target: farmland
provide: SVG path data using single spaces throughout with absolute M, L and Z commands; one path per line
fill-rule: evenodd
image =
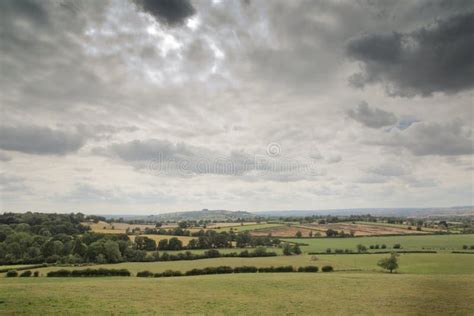
M 301 247 L 304 252 L 324 252 L 327 248 L 336 249 L 355 249 L 358 244 L 361 244 L 366 246 L 379 244 L 378 245 L 385 244 L 390 250 L 396 243 L 400 244 L 403 250 L 447 250 L 451 251 L 456 250 L 462 250 L 462 246 L 466 244 L 470 245 L 474 243 L 474 234 L 468 234 L 464 235 L 436 235 L 414 236 L 397 236 L 375 237 L 341 238 L 307 238 L 297 239 L 299 238 L 283 239 L 290 242 L 295 242 L 307 244 L 307 245 Z
M 307 273 L 281 273 L 283 274 L 218 275 L 170 278 L 166 279 L 142 278 L 69 278 L 3 279 L 0 284 L 0 314 L 62 314 L 66 311 L 72 314 L 201 314 L 272 314 L 276 315 L 297 314 L 365 314 L 444 315 L 449 314 L 468 315 L 474 313 L 474 275 L 428 275 L 349 273 Z

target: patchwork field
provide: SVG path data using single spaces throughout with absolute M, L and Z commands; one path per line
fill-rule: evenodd
M 404 225 L 393 225 L 381 223 L 353 223 L 345 222 L 343 223 L 335 223 L 323 224 L 313 223 L 301 225 L 299 224 L 288 224 L 265 228 L 252 231 L 252 235 L 257 236 L 265 236 L 269 234 L 275 237 L 295 237 L 297 232 L 301 232 L 302 237 L 319 236 L 326 236 L 326 231 L 330 229 L 339 232 L 343 231 L 347 234 L 352 232 L 354 236 L 372 236 L 395 235 L 415 235 L 431 234 L 437 230 L 433 229 L 429 229 L 425 228 L 418 232 L 415 228 L 409 229 L 410 226 Z
M 242 314 L 265 315 L 309 314 L 340 315 L 349 314 L 372 315 L 444 315 L 448 314 L 465 315 L 474 315 L 474 275 L 421 275 L 358 273 L 282 273 L 280 274 L 257 274 L 219 275 L 167 278 L 163 279 L 130 277 L 94 278 L 29 278 L 3 279 L 0 283 L 0 314 L 33 314 L 37 315 L 68 314 L 108 315 L 151 314 Z
M 391 250 L 394 244 L 399 243 L 403 250 L 446 250 L 450 251 L 455 250 L 462 250 L 462 245 L 474 245 L 474 234 L 457 235 L 435 235 L 413 236 L 397 236 L 375 237 L 341 238 L 315 238 L 311 239 L 307 238 L 297 239 L 299 238 L 283 239 L 290 242 L 297 242 L 307 244 L 309 246 L 301 246 L 301 249 L 306 252 L 324 252 L 327 248 L 336 249 L 350 249 L 355 250 L 357 245 L 360 244 L 367 246 L 379 244 L 378 245 L 384 244 Z

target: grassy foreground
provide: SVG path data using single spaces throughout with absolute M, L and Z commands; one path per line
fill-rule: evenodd
M 422 315 L 443 315 L 447 314 L 470 315 L 474 314 L 474 275 L 441 275 L 433 276 L 394 274 L 344 273 L 313 274 L 299 273 L 254 274 L 181 277 L 161 279 L 125 278 L 69 278 L 1 279 L 0 284 L 0 314 L 87 314 L 91 315 L 114 314 L 255 314 L 271 315 L 298 314 L 352 314 L 375 315 L 386 314 Z

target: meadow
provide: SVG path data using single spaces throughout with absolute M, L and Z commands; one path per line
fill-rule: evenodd
M 385 244 L 388 249 L 392 249 L 393 245 L 400 244 L 403 250 L 436 250 L 445 251 L 462 250 L 462 245 L 474 245 L 474 234 L 459 235 L 434 235 L 412 236 L 391 236 L 344 238 L 293 238 L 283 239 L 284 241 L 308 244 L 300 248 L 305 252 L 325 252 L 327 248 L 336 249 L 348 249 L 355 250 L 359 243 L 368 247 L 371 245 L 380 245 Z M 383 250 L 378 248 L 378 251 Z
M 474 311 L 474 275 L 431 275 L 356 273 L 279 273 L 271 274 L 209 275 L 205 276 L 162 278 L 113 277 L 109 278 L 29 278 L 1 279 L 0 284 L 0 314 L 33 314 L 37 315 L 65 314 L 113 315 L 146 314 L 232 314 L 277 315 L 300 314 L 332 314 L 391 315 L 395 314 L 412 315 L 472 315 Z
M 189 260 L 158 262 L 127 262 L 115 264 L 90 265 L 86 266 L 52 266 L 35 269 L 31 271 L 39 271 L 41 276 L 45 276 L 47 272 L 62 269 L 70 269 L 103 268 L 120 269 L 124 268 L 135 274 L 140 271 L 148 270 L 155 273 L 167 270 L 178 270 L 183 272 L 196 268 L 214 267 L 222 265 L 234 267 L 247 265 L 259 267 L 290 265 L 295 267 L 311 265 L 315 265 L 321 267 L 325 265 L 330 265 L 334 267 L 336 271 L 382 272 L 382 269 L 377 266 L 377 262 L 382 258 L 387 257 L 387 254 L 366 254 L 356 255 L 343 254 L 339 255 L 319 255 L 315 256 L 311 255 L 286 256 L 248 258 L 218 258 L 194 260 Z M 421 254 L 401 254 L 398 258 L 400 266 L 399 273 L 408 274 L 474 274 L 474 255 L 466 254 L 436 253 L 438 254 L 426 253 Z

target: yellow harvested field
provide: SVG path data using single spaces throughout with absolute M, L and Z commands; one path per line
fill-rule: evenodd
M 156 243 L 163 239 L 169 239 L 175 237 L 182 241 L 183 245 L 186 246 L 189 242 L 191 240 L 196 238 L 194 237 L 187 236 L 183 236 L 163 235 L 147 234 L 145 235 L 138 235 L 140 236 L 147 237 L 156 241 Z M 136 235 L 129 235 L 130 240 L 133 242 L 136 236 Z
M 110 224 L 106 222 L 101 221 L 97 223 L 86 222 L 81 223 L 86 226 L 90 226 L 93 232 L 99 233 L 110 234 L 117 234 L 126 233 L 127 227 L 131 230 L 138 228 L 142 231 L 148 228 L 155 228 L 155 224 L 134 224 L 122 223 L 114 222 Z M 164 228 L 164 229 L 176 227 L 176 225 L 164 225 L 160 228 Z

